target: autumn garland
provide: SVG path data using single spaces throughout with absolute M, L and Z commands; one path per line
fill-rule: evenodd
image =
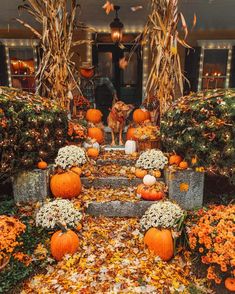
M 218 284 L 222 283 L 222 279 L 230 275 L 235 276 L 235 205 L 225 206 L 222 205 L 213 207 L 207 211 L 202 209 L 198 213 L 200 218 L 196 225 L 189 230 L 189 236 L 190 248 L 197 251 L 201 254 L 201 259 L 202 263 L 209 265 L 207 272 L 207 278 L 214 281 Z

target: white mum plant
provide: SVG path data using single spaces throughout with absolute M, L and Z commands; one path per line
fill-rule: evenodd
M 86 153 L 85 152 L 83 148 L 73 145 L 69 145 L 71 146 L 66 146 L 59 149 L 58 154 L 55 160 L 55 164 L 63 169 L 71 168 L 73 166 L 80 166 L 86 163 L 87 161 Z
M 80 211 L 74 207 L 74 206 L 69 200 L 63 199 L 58 199 L 53 201 L 52 201 L 43 205 L 39 210 L 36 216 L 36 226 L 40 226 L 47 229 L 54 229 L 59 223 L 63 223 L 67 225 L 66 226 L 70 227 L 74 227 L 78 224 L 82 217 L 82 215 Z
M 159 201 L 159 202 L 150 206 L 141 219 L 140 222 L 142 229 L 147 231 L 149 229 L 153 227 L 158 228 L 168 228 L 176 229 L 178 221 L 184 216 L 184 212 L 180 207 L 180 206 L 169 201 Z
M 161 150 L 153 149 L 149 150 L 148 150 L 142 153 L 136 163 L 136 167 L 142 168 L 145 169 L 157 169 L 155 170 L 163 169 L 166 164 L 168 163 L 168 159 L 163 153 Z

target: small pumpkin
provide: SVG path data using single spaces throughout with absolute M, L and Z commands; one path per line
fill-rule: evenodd
M 154 228 L 150 228 L 146 233 L 144 237 L 144 244 L 146 244 L 150 250 L 154 251 L 156 255 L 158 255 L 162 260 L 167 261 L 171 259 L 173 257 L 174 253 L 174 245 L 172 235 L 170 230 L 166 229 L 158 230 L 160 229 Z
M 153 188 L 152 190 L 150 187 L 145 186 L 141 191 L 141 196 L 144 200 L 151 201 L 157 201 L 163 199 L 165 197 L 165 193 L 161 191 L 159 191 Z
M 43 170 L 47 168 L 48 166 L 48 164 L 44 161 L 41 160 L 40 163 L 39 161 L 37 165 L 38 169 L 43 169 Z
M 141 123 L 150 118 L 150 115 L 148 111 L 145 111 L 141 109 L 136 109 L 133 114 L 133 118 L 134 122 L 139 123 Z
M 59 230 L 53 234 L 50 243 L 50 247 L 52 256 L 58 261 L 62 259 L 66 254 L 73 254 L 78 251 L 79 245 L 79 239 L 76 233 L 71 230 L 64 230 L 66 231 Z
M 127 140 L 136 140 L 135 133 L 136 129 L 132 127 L 129 127 L 127 131 L 127 132 L 126 136 Z
M 99 150 L 95 148 L 89 148 L 87 151 L 87 155 L 92 158 L 97 158 L 99 154 Z
M 58 197 L 68 199 L 75 197 L 76 197 L 81 193 L 82 187 L 81 183 L 80 176 L 74 172 L 70 171 L 66 171 L 68 172 L 60 173 L 56 174 L 52 176 L 50 182 L 50 186 L 52 193 L 55 197 Z
M 169 160 L 169 164 L 172 165 L 179 165 L 182 160 L 181 156 L 175 154 L 171 156 L 170 156 Z
M 104 140 L 104 136 L 103 132 L 100 128 L 94 127 L 90 127 L 92 128 L 88 128 L 88 137 L 89 137 L 96 140 L 100 145 Z
M 82 229 L 82 224 L 80 223 L 78 223 L 76 227 L 76 230 L 79 231 Z
M 144 185 L 149 186 L 153 186 L 156 182 L 156 178 L 154 176 L 150 175 L 146 175 L 145 177 L 144 175 L 143 181 Z
M 138 152 L 134 152 L 130 155 L 134 158 L 137 158 L 138 156 Z
M 136 177 L 140 178 L 144 178 L 145 175 L 147 175 L 147 171 L 142 169 L 136 169 L 135 172 Z
M 72 167 L 71 170 L 72 171 L 78 175 L 81 176 L 82 172 L 82 169 L 78 167 Z
M 227 289 L 232 292 L 235 292 L 235 278 L 228 277 L 227 279 L 226 277 L 225 284 L 226 289 Z
M 125 144 L 125 154 L 130 155 L 134 153 L 135 151 L 136 153 L 137 145 L 136 147 L 136 142 L 133 140 L 127 140 Z
M 154 171 L 153 174 L 156 178 L 160 178 L 161 177 L 161 173 L 158 169 L 158 171 Z
M 187 169 L 188 167 L 188 163 L 186 161 L 182 161 L 179 163 L 179 167 L 182 169 Z
M 100 123 L 103 115 L 101 111 L 97 109 L 89 109 L 86 114 L 86 118 L 89 122 L 96 123 Z

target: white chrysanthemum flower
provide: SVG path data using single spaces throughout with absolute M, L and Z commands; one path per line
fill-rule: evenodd
M 176 226 L 177 221 L 184 215 L 184 211 L 180 208 L 180 206 L 169 201 L 159 201 L 159 202 L 150 206 L 143 216 L 140 221 L 141 226 L 143 230 L 147 230 L 151 228 L 151 227 L 160 228 L 175 228 Z
M 58 154 L 55 160 L 55 164 L 63 169 L 71 168 L 73 166 L 81 166 L 87 162 L 87 159 L 86 154 L 83 148 L 73 145 L 69 146 L 63 147 L 59 149 Z
M 166 164 L 168 163 L 168 159 L 163 153 L 161 150 L 151 149 L 152 150 L 148 150 L 142 153 L 136 163 L 136 167 L 146 169 L 157 169 L 155 170 L 163 169 Z
M 36 226 L 42 226 L 43 228 L 52 229 L 59 223 L 64 223 L 69 227 L 75 227 L 80 220 L 81 220 L 82 216 L 81 212 L 77 209 L 74 206 L 69 200 L 63 199 L 58 199 L 53 201 L 52 201 L 43 205 L 39 210 L 36 216 Z

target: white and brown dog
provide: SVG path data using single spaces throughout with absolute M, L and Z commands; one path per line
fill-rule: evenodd
M 116 145 L 115 138 L 115 134 L 119 134 L 119 145 L 123 145 L 122 135 L 126 122 L 127 119 L 129 115 L 134 108 L 134 106 L 130 104 L 126 104 L 121 101 L 117 101 L 119 102 L 114 102 L 114 103 L 110 112 L 107 119 L 108 125 L 111 129 L 112 141 L 111 145 L 113 146 Z

